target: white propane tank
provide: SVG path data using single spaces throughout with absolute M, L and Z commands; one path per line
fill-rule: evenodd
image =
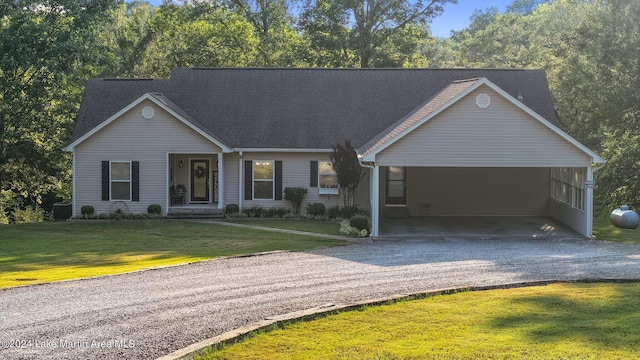
M 611 221 L 614 226 L 627 229 L 633 229 L 637 228 L 640 222 L 640 218 L 637 213 L 629 209 L 630 206 L 624 205 L 619 208 L 614 210 L 611 214 Z

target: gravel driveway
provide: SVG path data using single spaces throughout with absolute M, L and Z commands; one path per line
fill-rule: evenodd
M 204 339 L 269 317 L 330 303 L 341 304 L 398 294 L 457 287 L 495 285 L 544 280 L 609 279 L 640 279 L 640 246 L 584 240 L 472 240 L 447 239 L 425 241 L 415 240 L 381 241 L 292 253 L 283 252 L 250 257 L 230 258 L 114 276 L 0 290 L 0 358 L 8 359 L 153 359 Z

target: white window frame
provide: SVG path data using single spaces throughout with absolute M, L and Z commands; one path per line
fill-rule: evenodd
M 321 167 L 321 163 L 327 163 L 331 166 L 331 161 L 322 160 L 318 160 L 318 184 L 319 194 L 324 195 L 335 195 L 339 194 L 339 184 L 335 187 L 323 187 L 321 184 L 321 177 L 324 175 L 335 175 L 336 177 L 336 183 L 337 181 L 337 174 L 334 169 L 332 173 L 323 173 L 320 171 Z
M 132 161 L 110 161 L 109 166 L 109 192 L 110 201 L 132 201 L 132 189 L 133 185 L 132 178 Z M 127 163 L 129 167 L 129 180 L 120 180 L 112 179 L 113 163 Z M 129 195 L 128 199 L 113 199 L 113 183 L 129 183 Z
M 275 200 L 275 178 L 276 174 L 275 165 L 275 160 L 252 160 L 252 185 L 253 189 L 252 194 L 252 199 L 260 201 L 263 200 Z M 270 162 L 272 166 L 272 179 L 256 179 L 255 174 L 255 169 L 256 163 L 265 163 Z M 272 194 L 271 198 L 256 198 L 256 188 L 255 190 L 256 181 L 261 182 L 266 182 L 270 181 L 272 184 Z
M 586 174 L 584 168 L 551 168 L 551 198 L 559 202 L 581 211 L 585 211 L 586 181 L 585 183 Z

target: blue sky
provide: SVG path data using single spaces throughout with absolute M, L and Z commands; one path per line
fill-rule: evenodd
M 509 5 L 515 1 L 513 0 L 458 0 L 458 4 L 447 4 L 445 5 L 443 14 L 439 17 L 434 19 L 431 24 L 432 34 L 438 37 L 448 37 L 451 30 L 460 30 L 468 26 L 470 17 L 475 9 L 479 9 L 483 10 L 494 6 L 497 7 L 500 12 L 504 12 Z
M 484 9 L 495 6 L 503 13 L 509 5 L 515 0 L 458 0 L 458 4 L 446 4 L 444 13 L 439 17 L 432 21 L 431 26 L 433 35 L 440 37 L 448 37 L 451 30 L 460 30 L 466 27 L 469 23 L 469 18 L 475 9 Z M 150 3 L 157 6 L 163 1 L 161 0 L 146 0 Z

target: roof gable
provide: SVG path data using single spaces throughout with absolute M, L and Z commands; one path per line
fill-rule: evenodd
M 486 78 L 479 78 L 460 81 L 456 81 L 443 89 L 437 94 L 373 138 L 357 150 L 363 162 L 374 162 L 377 154 L 384 150 L 427 122 L 433 119 L 439 114 L 481 86 L 487 86 L 509 102 L 572 145 L 592 158 L 593 163 L 604 163 L 605 160 L 554 125 Z
M 231 149 L 210 133 L 206 129 L 196 121 L 187 113 L 172 102 L 168 98 L 161 94 L 155 93 L 146 93 L 141 96 L 96 126 L 74 141 L 63 150 L 68 151 L 72 151 L 78 145 L 91 137 L 105 127 L 125 114 L 144 101 L 149 100 L 164 110 L 196 132 L 221 148 L 223 152 L 231 152 Z

